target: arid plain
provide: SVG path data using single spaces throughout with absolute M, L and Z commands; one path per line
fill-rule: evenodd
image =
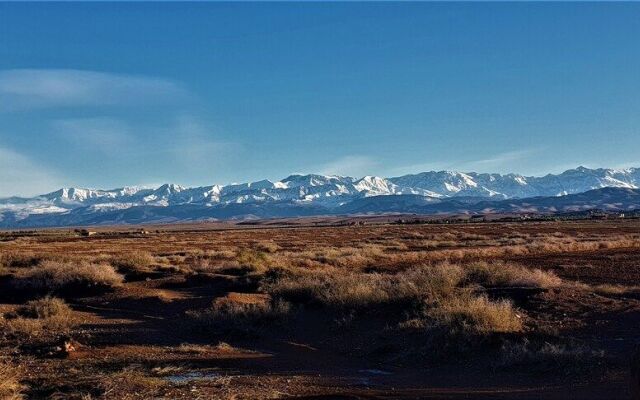
M 633 390 L 631 369 L 640 317 L 640 220 L 435 224 L 398 224 L 370 221 L 366 224 L 312 226 L 303 220 L 287 226 L 211 224 L 133 228 L 98 228 L 96 232 L 63 230 L 0 233 L 0 399 L 177 399 L 341 398 L 348 399 L 460 399 L 464 398 L 531 399 L 627 399 Z

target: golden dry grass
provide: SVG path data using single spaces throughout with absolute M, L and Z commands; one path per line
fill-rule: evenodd
M 149 272 L 153 269 L 151 268 L 155 263 L 155 259 L 151 253 L 144 251 L 131 251 L 133 252 L 122 253 L 115 256 L 111 259 L 111 264 L 121 272 L 126 273 L 144 273 Z
M 527 268 L 509 263 L 497 261 L 488 262 L 480 261 L 478 262 L 473 262 L 465 266 L 466 279 L 472 282 L 480 284 L 484 286 L 497 287 L 501 286 L 522 287 L 547 288 L 557 287 L 562 284 L 562 280 L 553 272 Z
M 17 369 L 7 363 L 0 361 L 0 399 L 5 400 L 20 400 L 24 398 L 22 394 L 24 387 L 20 382 L 20 375 Z
M 603 295 L 615 295 L 619 296 L 626 295 L 636 295 L 640 294 L 640 287 L 635 285 L 631 286 L 618 285 L 610 284 L 602 284 L 594 286 L 592 289 L 595 293 Z
M 255 332 L 265 325 L 285 318 L 291 311 L 291 305 L 287 302 L 279 299 L 273 300 L 269 296 L 251 295 L 246 295 L 247 298 L 239 298 L 230 296 L 217 299 L 210 308 L 202 311 L 189 313 L 191 316 L 199 325 L 216 330 L 229 331 L 233 331 L 243 333 Z
M 43 319 L 59 317 L 67 319 L 71 315 L 72 311 L 70 307 L 61 299 L 52 297 L 46 297 L 41 299 L 29 301 L 25 305 L 21 310 L 21 313 L 29 317 L 34 318 Z
M 20 252 L 12 251 L 0 254 L 0 267 L 9 268 L 25 268 L 33 266 L 38 264 L 42 259 L 42 255 L 37 255 L 32 252 Z
M 471 272 L 458 264 L 442 263 L 434 265 L 425 265 L 412 268 L 396 274 L 388 274 L 340 271 L 332 268 L 304 271 L 281 271 L 280 276 L 263 286 L 264 290 L 276 297 L 281 297 L 293 302 L 313 303 L 325 306 L 347 309 L 357 309 L 386 304 L 423 304 L 425 308 L 423 324 L 446 327 L 451 334 L 481 334 L 515 332 L 520 332 L 523 326 L 522 321 L 511 302 L 504 300 L 491 301 L 485 296 L 475 294 L 463 285 L 471 280 L 465 278 Z M 513 269 L 517 274 L 508 276 L 507 282 L 513 283 L 516 278 L 521 279 L 531 276 L 537 277 L 540 273 L 532 272 L 521 266 Z M 404 306 L 404 312 L 411 312 L 411 306 Z
M 75 322 L 71 308 L 62 300 L 57 298 L 46 297 L 41 299 L 30 301 L 23 306 L 19 307 L 14 315 L 4 316 L 0 321 L 0 326 L 7 333 L 21 337 L 37 338 L 46 335 L 55 335 L 68 332 Z
M 103 288 L 109 288 L 119 286 L 123 281 L 122 275 L 118 274 L 112 266 L 105 264 L 98 264 L 92 263 L 82 260 L 75 262 L 65 262 L 46 260 L 39 265 L 16 273 L 17 279 L 16 285 L 21 288 L 30 289 L 52 291 L 57 291 L 68 287 Z
M 103 393 L 108 393 L 107 398 L 119 399 L 123 400 L 136 399 L 155 398 L 160 394 L 162 389 L 168 385 L 167 381 L 159 377 L 149 376 L 141 371 L 130 368 L 118 372 L 106 375 L 102 378 L 98 385 Z
M 510 333 L 522 331 L 523 325 L 521 317 L 516 311 L 510 301 L 506 300 L 491 301 L 485 296 L 460 295 L 448 298 L 437 306 L 430 309 L 426 315 L 437 325 L 444 327 L 452 334 L 479 334 L 484 335 L 492 333 Z

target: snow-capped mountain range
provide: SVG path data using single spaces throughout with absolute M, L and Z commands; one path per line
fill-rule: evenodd
M 340 209 L 355 201 L 375 196 L 404 195 L 418 196 L 425 202 L 440 202 L 449 198 L 477 198 L 483 200 L 521 199 L 542 196 L 548 197 L 574 194 L 607 187 L 634 189 L 640 188 L 640 169 L 593 169 L 579 167 L 556 175 L 551 174 L 540 177 L 529 177 L 517 174 L 466 173 L 449 171 L 427 172 L 391 178 L 368 176 L 359 179 L 350 177 L 317 175 L 292 175 L 280 181 L 274 182 L 268 180 L 246 183 L 188 188 L 173 184 L 166 184 L 156 188 L 128 187 L 110 190 L 75 188 L 64 188 L 54 192 L 30 198 L 15 197 L 0 199 L 0 226 L 7 227 L 25 225 L 27 220 L 46 220 L 44 216 L 57 216 L 52 224 L 60 223 L 64 225 L 64 215 L 86 216 L 97 215 L 142 207 L 160 207 L 193 206 L 213 208 L 224 208 L 229 211 L 233 206 L 244 205 L 251 215 L 269 216 L 269 212 L 258 209 L 275 205 L 281 208 L 283 204 L 304 208 L 306 215 Z M 71 224 L 78 218 L 67 218 Z

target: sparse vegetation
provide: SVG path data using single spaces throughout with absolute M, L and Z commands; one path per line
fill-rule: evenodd
M 435 325 L 445 327 L 451 335 L 469 334 L 476 335 L 476 334 L 485 335 L 493 333 L 507 333 L 520 332 L 523 327 L 523 322 L 509 300 L 490 301 L 486 296 L 461 295 L 461 296 L 450 297 L 440 303 L 435 307 L 430 308 L 426 313 L 428 317 Z
M 50 297 L 46 297 L 44 298 L 27 302 L 25 306 L 20 309 L 20 313 L 28 317 L 41 319 L 58 318 L 66 319 L 70 316 L 72 311 L 70 308 L 62 299 Z
M 42 262 L 43 257 L 30 252 L 4 252 L 0 254 L 0 267 L 9 268 L 26 268 L 31 267 L 37 265 L 41 260 Z
M 634 286 L 615 285 L 609 284 L 600 284 L 593 287 L 593 291 L 598 294 L 603 295 L 609 295 L 620 296 L 631 295 L 640 296 L 640 287 L 634 285 Z
M 270 266 L 271 262 L 269 255 L 263 251 L 259 251 L 247 249 L 242 249 L 237 253 L 236 257 L 236 261 L 238 265 L 248 271 L 260 273 L 265 271 Z
M 22 239 L 2 242 L 0 285 L 0 350 L 30 375 L 7 380 L 12 395 L 57 396 L 68 398 L 177 398 L 198 396 L 204 398 L 261 398 L 267 388 L 272 396 L 327 393 L 327 384 L 354 389 L 349 382 L 333 380 L 339 359 L 355 365 L 376 365 L 375 371 L 394 371 L 384 381 L 399 382 L 427 367 L 434 375 L 463 366 L 479 378 L 497 387 L 515 371 L 537 372 L 543 381 L 560 386 L 564 377 L 586 381 L 603 365 L 621 377 L 622 353 L 634 340 L 635 313 L 640 307 L 640 291 L 634 282 L 640 279 L 637 222 L 627 226 L 551 223 L 547 224 L 389 225 L 208 231 L 199 226 L 194 230 L 157 231 L 155 235 L 103 231 L 93 240 L 49 232 L 41 239 L 35 231 Z M 296 378 L 283 371 L 304 370 L 310 373 Z M 612 355 L 603 358 L 600 346 L 613 348 Z M 613 332 L 623 340 L 612 341 L 602 335 Z M 279 374 L 273 375 L 269 365 L 278 365 Z M 320 384 L 316 372 L 327 379 Z M 30 387 L 21 390 L 20 381 Z
M 531 269 L 503 262 L 481 262 L 473 262 L 465 266 L 466 274 L 466 278 L 472 282 L 478 283 L 484 286 L 497 287 L 502 286 L 523 287 L 546 288 L 557 287 L 561 285 L 562 281 L 555 273 L 543 271 L 539 269 Z
M 149 376 L 145 372 L 132 368 L 128 368 L 119 372 L 107 375 L 102 378 L 99 383 L 99 387 L 103 393 L 107 393 L 110 397 L 124 400 L 146 398 L 153 398 L 157 396 L 163 388 L 169 384 L 160 377 Z
M 152 272 L 152 267 L 155 263 L 155 258 L 149 252 L 143 251 L 135 251 L 124 253 L 112 257 L 111 264 L 118 269 L 121 273 L 130 274 L 142 274 Z
M 18 272 L 17 277 L 16 286 L 20 288 L 36 290 L 37 291 L 56 292 L 76 290 L 81 291 L 90 289 L 101 290 L 115 287 L 122 283 L 123 277 L 114 270 L 114 268 L 106 264 L 96 264 L 85 261 L 73 262 L 43 261 L 40 265 Z
M 277 243 L 270 241 L 261 241 L 263 242 L 258 242 L 255 247 L 256 250 L 261 252 L 268 253 L 273 253 L 277 252 L 280 248 Z
M 23 306 L 19 307 L 15 313 L 6 315 L 0 320 L 0 325 L 7 333 L 24 337 L 39 337 L 46 334 L 51 334 L 55 335 L 67 332 L 74 323 L 71 309 L 63 300 L 56 298 L 46 297 L 41 299 L 30 301 Z
M 192 316 L 201 324 L 216 330 L 227 330 L 245 333 L 249 333 L 259 329 L 266 324 L 283 319 L 291 312 L 291 306 L 287 302 L 280 300 L 273 300 L 267 296 L 248 296 L 237 295 L 233 297 L 225 297 L 217 299 L 213 304 L 211 308 L 198 313 L 192 313 Z
M 496 365 L 503 368 L 520 367 L 526 367 L 531 371 L 560 370 L 565 373 L 572 372 L 580 372 L 585 370 L 598 368 L 603 361 L 605 355 L 603 351 L 595 351 L 584 346 L 564 344 L 554 344 L 546 342 L 540 343 L 534 343 L 525 338 L 520 343 L 508 343 L 503 346 L 501 350 L 501 357 Z

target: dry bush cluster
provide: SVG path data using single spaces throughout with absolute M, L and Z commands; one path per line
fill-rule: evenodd
M 36 265 L 43 259 L 43 255 L 36 255 L 35 253 L 27 252 L 5 252 L 0 255 L 0 267 L 7 268 L 26 268 L 31 267 Z
M 219 331 L 228 331 L 240 333 L 253 333 L 268 324 L 284 319 L 291 312 L 291 307 L 288 302 L 281 300 L 273 300 L 267 297 L 263 298 L 258 297 L 255 301 L 239 301 L 235 299 L 221 298 L 214 302 L 211 308 L 203 311 L 190 313 L 191 317 L 195 319 L 197 323 L 206 327 Z
M 75 322 L 71 309 L 62 299 L 46 297 L 41 299 L 29 301 L 24 305 L 18 308 L 15 313 L 4 314 L 0 320 L 0 326 L 5 332 L 20 338 L 37 338 L 46 335 L 56 335 L 68 332 Z
M 489 300 L 485 295 L 476 296 L 468 294 L 464 294 L 446 299 L 426 311 L 427 322 L 446 329 L 451 335 L 479 334 L 484 335 L 492 333 L 499 333 L 520 332 L 524 326 L 520 316 L 513 307 L 512 303 L 507 300 Z
M 531 269 L 516 265 L 499 261 L 488 262 L 481 261 L 469 263 L 465 265 L 466 277 L 469 281 L 477 283 L 487 287 L 513 286 L 520 287 L 549 288 L 561 286 L 562 280 L 554 273 L 550 271 L 543 271 L 539 269 Z
M 97 264 L 82 260 L 75 262 L 64 262 L 45 260 L 38 265 L 25 270 L 21 270 L 15 274 L 15 286 L 21 289 L 49 292 L 61 292 L 73 290 L 81 291 L 89 289 L 100 290 L 112 288 L 121 285 L 123 281 L 122 275 L 118 274 L 113 267 L 107 264 Z
M 404 312 L 413 310 L 420 318 L 413 318 L 413 326 L 431 327 L 435 326 L 446 327 L 453 334 L 461 333 L 480 334 L 515 332 L 522 330 L 522 320 L 509 300 L 495 301 L 473 291 L 468 283 L 511 286 L 520 285 L 543 287 L 560 284 L 560 280 L 555 275 L 506 264 L 484 264 L 471 267 L 447 263 L 432 265 L 424 265 L 394 274 L 369 273 L 352 271 L 341 271 L 329 268 L 309 270 L 275 270 L 273 276 L 265 281 L 261 289 L 277 298 L 281 298 L 294 303 L 312 304 L 341 309 L 361 309 L 384 305 L 403 305 Z M 483 274 L 477 273 L 480 267 Z
M 155 263 L 155 258 L 150 253 L 142 251 L 135 251 L 131 252 L 118 254 L 111 259 L 111 265 L 115 267 L 119 272 L 127 274 L 142 274 L 152 272 L 152 268 Z

